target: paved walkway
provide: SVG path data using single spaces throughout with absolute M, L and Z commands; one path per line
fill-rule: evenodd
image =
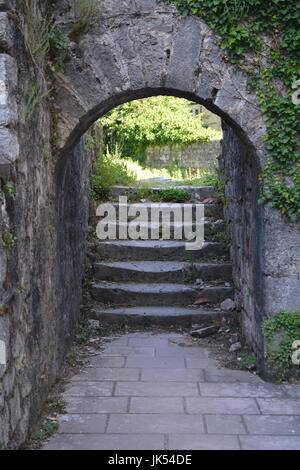
M 145 450 L 252 449 L 300 449 L 300 385 L 290 386 L 280 386 L 266 383 L 251 373 L 217 368 L 217 364 L 208 357 L 208 352 L 204 348 L 183 346 L 184 336 L 171 334 L 134 333 L 106 342 L 104 351 L 91 358 L 90 366 L 72 379 L 63 396 L 67 403 L 67 415 L 60 417 L 59 431 L 43 447 L 48 450 L 77 450 L 82 449 L 95 450 Z

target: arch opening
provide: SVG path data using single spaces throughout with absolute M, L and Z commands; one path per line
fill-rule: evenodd
M 206 100 L 202 100 L 193 94 L 182 91 L 152 90 L 145 89 L 135 93 L 119 94 L 111 98 L 109 102 L 99 104 L 88 114 L 74 130 L 62 152 L 57 170 L 57 194 L 59 221 L 58 238 L 58 248 L 60 255 L 70 257 L 72 253 L 83 249 L 85 242 L 87 222 L 87 193 L 89 185 L 89 166 L 82 156 L 84 145 L 84 133 L 95 121 L 114 108 L 126 102 L 153 96 L 172 96 L 186 99 L 200 104 L 221 117 L 223 130 L 222 150 L 219 160 L 219 166 L 224 175 L 225 187 L 224 215 L 231 242 L 230 255 L 233 266 L 233 276 L 235 292 L 235 298 L 244 334 L 258 356 L 262 357 L 263 346 L 261 309 L 263 304 L 261 257 L 262 243 L 261 208 L 258 204 L 260 160 L 246 134 L 236 122 L 225 113 Z M 61 275 L 65 286 L 74 286 L 74 273 L 64 271 Z M 65 293 L 67 297 L 71 294 Z M 81 209 L 86 208 L 85 212 Z
M 72 154 L 74 148 L 81 138 L 88 130 L 92 125 L 112 110 L 125 103 L 136 100 L 158 96 L 168 96 L 186 99 L 188 101 L 204 106 L 207 110 L 216 115 L 221 119 L 224 124 L 233 129 L 237 136 L 245 146 L 251 150 L 254 157 L 256 154 L 255 149 L 247 134 L 240 124 L 233 119 L 230 115 L 214 104 L 214 99 L 218 91 L 216 89 L 215 96 L 210 99 L 203 99 L 194 93 L 187 92 L 177 89 L 172 89 L 160 88 L 154 89 L 146 88 L 140 90 L 128 91 L 114 95 L 103 102 L 98 104 L 86 113 L 79 121 L 75 127 L 68 136 L 63 147 L 59 152 L 59 157 L 56 171 L 59 179 L 63 176 L 65 164 L 67 160 Z M 260 159 L 256 155 L 256 165 L 260 166 Z

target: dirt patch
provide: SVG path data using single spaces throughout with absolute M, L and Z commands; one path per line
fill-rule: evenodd
M 246 370 L 253 373 L 258 374 L 257 363 L 254 353 L 250 349 L 245 342 L 236 316 L 233 313 L 233 315 L 223 319 L 218 322 L 218 328 L 217 332 L 205 338 L 193 338 L 191 335 L 191 330 L 188 331 L 190 340 L 196 345 L 209 349 L 210 357 L 218 361 L 219 367 L 238 370 Z M 240 343 L 240 348 L 234 352 L 230 352 L 230 348 L 236 343 Z M 197 325 L 194 325 L 194 329 L 196 329 Z M 199 325 L 200 329 L 203 325 Z

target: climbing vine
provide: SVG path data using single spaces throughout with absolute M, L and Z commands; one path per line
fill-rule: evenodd
M 262 192 L 260 201 L 269 204 L 288 216 L 293 221 L 300 219 L 300 153 L 299 146 L 300 124 L 300 109 L 299 100 L 293 99 L 296 85 L 300 78 L 300 0 L 158 0 L 156 1 L 175 5 L 181 15 L 199 15 L 221 38 L 220 46 L 224 51 L 223 60 L 232 64 L 249 77 L 249 84 L 257 93 L 262 112 L 265 118 L 267 130 L 265 138 L 266 147 L 272 157 L 268 162 L 262 174 Z

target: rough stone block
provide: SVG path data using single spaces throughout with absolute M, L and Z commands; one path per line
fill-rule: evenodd
M 8 51 L 12 49 L 13 45 L 13 35 L 11 26 L 7 12 L 0 12 L 0 48 Z M 1 2 L 0 4 L 0 9 L 1 7 Z
M 2 127 L 0 130 L 0 165 L 6 165 L 10 163 L 14 163 L 17 159 L 19 155 L 19 144 L 17 135 L 12 130 Z

